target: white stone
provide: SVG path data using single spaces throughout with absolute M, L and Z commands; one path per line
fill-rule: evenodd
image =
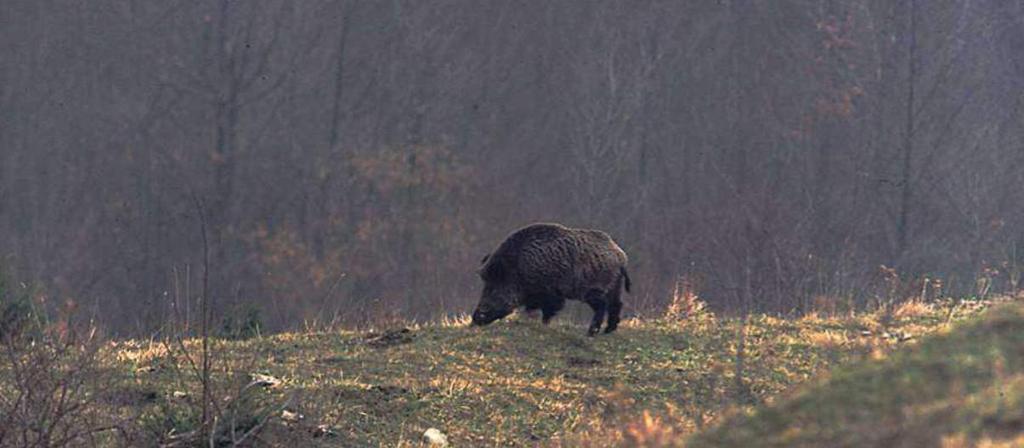
M 269 375 L 255 373 L 250 375 L 255 386 L 268 387 L 272 388 L 281 385 L 282 381 L 279 379 L 270 375 Z
M 287 410 L 283 410 L 280 418 L 286 422 L 297 422 L 303 419 L 304 417 L 303 415 L 296 412 L 291 411 Z
M 424 432 L 423 437 L 425 442 L 432 446 L 436 446 L 443 447 L 448 446 L 447 436 L 439 430 L 435 428 L 429 428 Z

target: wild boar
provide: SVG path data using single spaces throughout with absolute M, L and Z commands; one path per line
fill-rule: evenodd
M 603 231 L 571 228 L 552 223 L 540 223 L 530 225 L 512 233 L 491 253 L 484 257 L 479 272 L 484 284 L 480 301 L 472 316 L 473 325 L 485 325 L 504 317 L 520 306 L 529 311 L 541 309 L 545 325 L 563 308 L 566 300 L 579 300 L 589 305 L 595 311 L 587 334 L 592 336 L 599 332 L 607 314 L 606 334 L 615 331 L 619 323 L 622 306 L 621 290 L 630 291 L 631 282 L 626 269 L 628 258 L 624 251 Z

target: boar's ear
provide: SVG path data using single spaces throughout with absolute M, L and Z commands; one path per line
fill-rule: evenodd
M 484 264 L 479 270 L 479 274 L 482 279 L 486 281 L 503 281 L 505 274 L 505 269 L 499 262 L 495 262 L 491 261 Z
M 484 271 L 486 267 L 486 263 L 487 261 L 490 257 L 490 253 L 484 255 L 480 262 L 480 266 L 477 270 L 477 274 L 482 278 L 484 278 Z

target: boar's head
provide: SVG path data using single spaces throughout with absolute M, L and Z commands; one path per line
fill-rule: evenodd
M 486 325 L 511 313 L 520 303 L 519 289 L 509 274 L 508 270 L 497 260 L 489 260 L 489 257 L 485 257 L 479 273 L 484 282 L 484 288 L 479 302 L 472 316 L 473 325 Z

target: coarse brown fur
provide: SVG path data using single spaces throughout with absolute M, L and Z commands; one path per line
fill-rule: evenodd
M 591 336 L 598 332 L 607 313 L 606 334 L 614 331 L 618 326 L 622 306 L 621 289 L 629 291 L 631 286 L 626 267 L 628 257 L 609 235 L 597 230 L 575 229 L 552 223 L 541 223 L 530 225 L 514 232 L 506 238 L 496 250 L 484 258 L 479 273 L 484 282 L 484 288 L 480 302 L 473 315 L 473 324 L 484 325 L 508 315 L 516 308 L 522 306 L 529 310 L 541 309 L 545 324 L 562 309 L 566 300 L 579 300 L 591 306 L 595 313 L 588 332 Z

